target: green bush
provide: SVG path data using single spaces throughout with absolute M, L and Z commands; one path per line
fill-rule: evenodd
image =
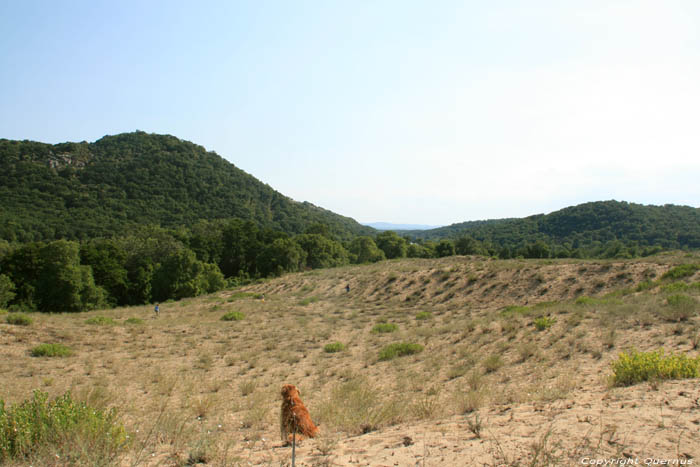
M 431 318 L 432 316 L 430 312 L 424 311 L 422 311 L 417 313 L 416 318 L 418 320 L 427 320 Z
M 112 325 L 116 324 L 114 320 L 111 318 L 103 316 L 96 316 L 86 319 L 84 323 L 91 325 Z
M 6 320 L 8 324 L 17 325 L 27 326 L 32 324 L 33 320 L 30 316 L 24 313 L 11 313 L 7 316 Z
M 239 311 L 234 311 L 224 314 L 221 318 L 221 320 L 226 321 L 239 321 L 244 319 L 245 317 L 244 313 L 243 313 Z
M 680 279 L 694 275 L 696 271 L 700 270 L 700 265 L 696 264 L 683 264 L 672 268 L 662 275 L 661 278 L 663 280 L 676 280 Z
M 125 324 L 134 325 L 140 325 L 144 323 L 143 319 L 132 317 L 125 320 Z
M 424 347 L 419 344 L 401 342 L 399 343 L 393 343 L 382 348 L 379 354 L 379 360 L 385 361 L 386 360 L 390 360 L 397 357 L 415 354 L 423 351 Z
M 551 327 L 556 321 L 556 319 L 545 316 L 544 316 L 537 318 L 534 320 L 534 324 L 536 328 L 538 331 L 542 331 Z
M 330 343 L 325 345 L 323 349 L 325 353 L 334 353 L 339 352 L 345 349 L 345 345 L 343 343 L 339 342 L 333 342 L 335 343 Z
M 650 352 L 640 352 L 633 350 L 628 353 L 622 352 L 617 360 L 611 363 L 613 374 L 613 381 L 615 386 L 627 386 L 650 380 L 681 379 L 700 377 L 700 357 L 691 358 L 683 354 L 665 356 L 663 349 Z
M 124 428 L 117 421 L 117 415 L 114 409 L 106 411 L 88 407 L 85 403 L 74 401 L 69 392 L 52 401 L 48 401 L 48 394 L 37 390 L 33 393 L 33 398 L 7 408 L 4 401 L 0 399 L 0 463 L 11 461 L 28 461 L 31 457 L 35 463 L 45 465 L 36 455 L 50 455 L 52 464 L 58 460 L 64 465 L 110 465 L 114 464 L 120 452 L 127 447 L 128 437 Z
M 373 333 L 388 333 L 395 332 L 398 328 L 399 327 L 395 324 L 391 323 L 379 323 L 375 325 L 374 325 L 371 331 Z
M 31 349 L 31 355 L 35 357 L 39 357 L 43 356 L 48 357 L 66 357 L 72 355 L 72 349 L 62 344 L 41 344 Z

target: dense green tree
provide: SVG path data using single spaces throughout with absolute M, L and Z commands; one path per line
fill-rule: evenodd
M 12 301 L 15 296 L 15 287 L 12 281 L 8 276 L 4 274 L 0 274 L 0 308 L 4 308 Z
M 197 260 L 195 255 L 191 250 L 181 249 L 174 252 L 165 258 L 163 260 L 154 272 L 152 282 L 152 297 L 154 301 L 164 301 L 170 298 L 177 299 L 196 296 L 205 292 L 203 277 L 204 271 L 203 263 Z
M 118 242 L 111 239 L 95 239 L 83 243 L 80 249 L 81 263 L 91 267 L 95 283 L 106 290 L 108 294 L 108 302 L 113 305 L 125 305 L 129 303 L 128 294 L 129 289 L 128 278 L 128 273 L 126 266 L 128 255 Z
M 361 236 L 354 239 L 349 245 L 348 249 L 352 263 L 358 264 L 371 263 L 377 262 L 386 259 L 384 252 L 378 248 L 373 239 L 368 236 Z
M 442 257 L 453 256 L 455 253 L 455 247 L 452 241 L 445 239 L 441 239 L 438 243 L 435 248 L 435 252 L 438 257 Z
M 458 238 L 454 243 L 455 253 L 459 255 L 471 255 L 484 254 L 485 252 L 484 248 L 479 242 L 469 235 L 465 235 Z
M 94 308 L 103 304 L 104 296 L 104 291 L 96 286 L 92 277 L 91 268 L 80 264 L 79 245 L 75 242 L 60 240 L 45 245 L 39 252 L 41 264 L 39 275 L 36 284 L 35 299 L 39 310 L 46 312 L 78 312 Z
M 294 237 L 294 241 L 306 252 L 306 266 L 314 269 L 340 266 L 349 263 L 348 253 L 341 244 L 322 235 L 318 234 L 302 234 Z
M 29 309 L 36 309 L 35 293 L 37 283 L 41 269 L 41 260 L 40 251 L 45 244 L 40 242 L 30 242 L 32 243 L 23 244 L 9 253 L 3 258 L 2 267 L 2 271 L 8 275 L 15 286 L 15 296 L 11 303 L 16 304 Z
M 260 231 L 256 224 L 251 221 L 232 220 L 223 228 L 222 237 L 223 246 L 219 266 L 220 269 L 226 277 L 254 277 L 257 273 L 256 259 L 257 255 L 262 248 L 262 244 L 259 239 Z
M 427 249 L 424 245 L 416 243 L 410 243 L 407 248 L 407 257 L 412 258 L 428 258 L 432 257 L 434 252 Z
M 387 259 L 402 258 L 406 256 L 407 248 L 407 241 L 394 232 L 392 231 L 386 231 L 378 234 L 375 241 L 376 245 L 383 251 Z
M 294 272 L 298 271 L 304 267 L 306 260 L 306 253 L 296 241 L 288 238 L 278 238 L 263 248 L 258 259 L 258 270 L 265 276 L 278 276 L 286 272 Z

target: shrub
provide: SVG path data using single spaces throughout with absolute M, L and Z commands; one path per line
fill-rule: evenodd
M 66 357 L 72 355 L 72 349 L 62 344 L 41 344 L 31 349 L 31 355 L 34 357 L 39 357 L 43 356 L 48 357 Z
M 7 316 L 6 320 L 8 324 L 17 325 L 27 326 L 33 323 L 32 318 L 28 315 L 24 313 L 11 313 Z
M 91 325 L 112 325 L 116 324 L 114 320 L 111 318 L 103 316 L 96 316 L 86 319 L 84 323 Z
M 551 327 L 556 321 L 556 319 L 545 316 L 544 316 L 537 318 L 534 320 L 534 324 L 536 328 L 538 331 L 542 331 Z
M 410 355 L 422 352 L 424 348 L 422 345 L 412 343 L 400 342 L 390 344 L 381 349 L 379 356 L 379 359 L 383 361 L 392 359 L 398 357 L 403 356 Z
M 683 264 L 672 268 L 662 275 L 661 278 L 663 280 L 676 280 L 680 279 L 694 275 L 696 271 L 700 270 L 700 265 L 696 264 Z
M 339 352 L 345 349 L 345 345 L 343 343 L 339 342 L 333 342 L 335 343 L 330 343 L 325 345 L 323 349 L 325 353 L 334 353 Z
M 26 460 L 37 453 L 49 451 L 54 463 L 57 458 L 72 465 L 109 465 L 114 464 L 118 455 L 127 445 L 128 436 L 122 425 L 118 424 L 115 409 L 105 411 L 88 407 L 85 403 L 74 401 L 69 392 L 52 401 L 48 401 L 48 394 L 37 390 L 33 393 L 33 398 L 6 409 L 4 401 L 0 399 L 0 462 Z
M 621 353 L 618 359 L 611 364 L 613 371 L 613 383 L 617 386 L 627 386 L 650 380 L 697 378 L 700 374 L 700 357 L 691 358 L 683 354 L 675 354 L 665 355 L 663 349 L 650 352 L 640 352 L 633 350 L 628 353 Z
M 395 324 L 391 323 L 379 323 L 374 326 L 373 327 L 371 331 L 373 333 L 388 333 L 395 332 L 398 328 L 399 327 Z
M 139 318 L 132 317 L 125 320 L 125 324 L 134 325 L 138 325 L 143 324 L 144 321 L 143 320 Z
M 244 319 L 245 317 L 244 313 L 237 311 L 233 311 L 225 314 L 221 317 L 221 320 L 226 321 L 239 321 Z
M 491 373 L 496 371 L 503 366 L 503 362 L 499 354 L 492 354 L 486 358 L 483 363 L 484 370 L 488 373 Z
M 432 316 L 430 312 L 424 311 L 420 311 L 422 312 L 417 313 L 416 318 L 418 320 L 426 320 L 431 318 Z

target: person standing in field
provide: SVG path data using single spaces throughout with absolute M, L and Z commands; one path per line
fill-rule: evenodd
M 159 314 L 159 304 L 157 303 L 154 308 L 154 312 L 157 317 Z

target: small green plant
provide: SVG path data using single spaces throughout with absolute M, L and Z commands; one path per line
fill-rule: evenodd
M 112 325 L 116 324 L 114 320 L 111 318 L 103 316 L 96 316 L 86 319 L 84 323 L 91 325 Z
M 117 422 L 117 415 L 114 409 L 108 411 L 92 408 L 81 402 L 75 401 L 68 392 L 52 401 L 48 400 L 48 394 L 37 390 L 31 399 L 6 408 L 4 401 L 0 399 L 0 463 L 7 461 L 20 462 L 29 458 L 32 454 L 47 450 L 51 452 L 51 466 L 59 459 L 72 459 L 71 465 L 107 465 L 118 464 L 117 457 L 128 445 L 128 436 L 122 425 Z
M 424 311 L 422 311 L 417 313 L 416 318 L 418 320 L 427 320 L 431 318 L 432 316 L 430 312 Z
M 373 333 L 389 333 L 397 331 L 398 327 L 396 324 L 390 323 L 379 323 L 375 325 L 374 325 L 371 331 Z
M 31 355 L 34 357 L 66 357 L 72 355 L 73 351 L 69 347 L 62 344 L 41 344 L 31 349 Z
M 239 321 L 244 319 L 245 317 L 244 313 L 243 313 L 239 311 L 232 311 L 223 315 L 221 318 L 222 321 Z
M 424 349 L 423 345 L 412 343 L 401 342 L 390 344 L 382 348 L 379 354 L 379 360 L 383 361 L 392 359 L 403 356 L 410 355 L 422 352 Z
M 615 386 L 627 386 L 646 381 L 655 381 L 669 379 L 676 379 L 697 378 L 700 374 L 700 357 L 691 358 L 683 354 L 673 354 L 665 355 L 664 349 L 648 352 L 639 352 L 633 349 L 628 353 L 622 352 L 617 360 L 611 363 L 613 374 L 613 382 Z
M 33 321 L 31 317 L 24 313 L 11 313 L 6 317 L 6 321 L 8 324 L 26 326 L 31 325 Z
M 339 342 L 336 342 L 327 344 L 323 347 L 324 352 L 329 353 L 334 353 L 339 352 L 345 349 L 345 345 L 343 343 Z
M 125 324 L 134 325 L 140 325 L 144 323 L 143 319 L 132 317 L 125 320 Z
M 537 330 L 539 331 L 543 331 L 551 327 L 556 321 L 556 319 L 545 316 L 544 316 L 537 318 L 534 320 L 534 324 Z

